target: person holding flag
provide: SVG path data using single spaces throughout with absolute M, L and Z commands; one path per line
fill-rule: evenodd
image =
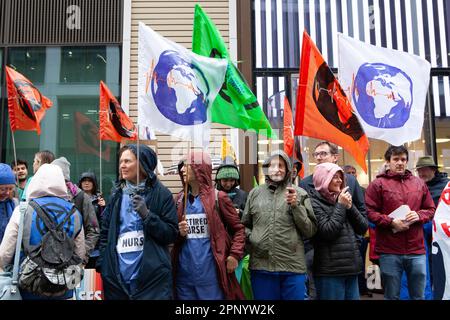
M 249 194 L 242 220 L 246 228 L 246 233 L 250 254 L 249 268 L 251 272 L 251 281 L 255 300 L 303 300 L 305 296 L 306 264 L 303 239 L 312 237 L 317 229 L 317 221 L 312 208 L 309 196 L 303 189 L 290 184 L 292 166 L 289 157 L 282 151 L 278 150 L 273 152 L 263 163 L 263 171 L 266 177 L 266 183 L 254 188 Z
M 182 300 L 224 300 L 243 300 L 244 296 L 235 275 L 235 271 L 244 254 L 245 237 L 244 228 L 229 196 L 223 191 L 214 191 L 212 179 L 212 168 L 210 156 L 205 152 L 191 152 L 187 156 L 179 171 L 185 190 L 178 194 L 177 203 L 179 235 L 172 251 L 172 258 L 176 298 Z
M 168 245 L 174 242 L 178 234 L 176 210 L 171 192 L 158 180 L 154 171 L 157 165 L 157 155 L 149 146 L 141 145 L 138 150 L 136 144 L 123 146 L 119 152 L 119 180 L 113 191 L 108 204 L 103 213 L 99 244 L 99 256 L 96 263 L 96 270 L 101 273 L 105 300 L 137 300 L 172 299 L 172 270 Z

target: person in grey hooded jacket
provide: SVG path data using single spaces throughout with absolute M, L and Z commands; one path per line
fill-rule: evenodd
M 242 220 L 246 228 L 247 241 L 249 245 L 250 258 L 249 267 L 251 271 L 251 279 L 254 298 L 258 300 L 303 300 L 305 293 L 306 265 L 303 239 L 312 237 L 315 233 L 317 228 L 316 218 L 313 211 L 309 197 L 306 191 L 290 184 L 292 166 L 289 157 L 282 151 L 276 151 L 263 163 L 263 170 L 266 177 L 266 183 L 255 188 L 249 194 Z
M 66 184 L 69 199 L 81 213 L 83 217 L 83 223 L 85 234 L 86 255 L 82 257 L 84 266 L 88 263 L 89 257 L 96 245 L 99 238 L 100 228 L 95 211 L 89 196 L 83 191 L 70 181 L 70 162 L 65 157 L 61 157 L 54 160 L 52 164 L 59 166 L 62 170 Z

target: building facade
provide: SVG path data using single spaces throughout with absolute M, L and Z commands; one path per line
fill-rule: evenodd
M 423 57 L 431 63 L 432 67 L 429 91 L 425 111 L 425 119 L 421 139 L 407 144 L 410 151 L 409 166 L 411 170 L 419 157 L 426 154 L 433 155 L 443 171 L 450 172 L 450 71 L 448 67 L 450 42 L 450 4 L 444 0 L 414 0 L 408 1 L 396 0 L 252 0 L 254 36 L 254 67 L 253 72 L 258 99 L 273 123 L 279 123 L 282 116 L 282 101 L 278 96 L 286 94 L 289 98 L 292 106 L 295 107 L 302 34 L 306 30 L 321 52 L 330 67 L 338 74 L 338 59 L 337 32 L 374 45 L 408 52 Z M 369 171 L 366 175 L 347 153 L 340 149 L 339 165 L 352 164 L 358 169 L 360 182 L 364 185 L 373 180 L 384 161 L 383 156 L 388 144 L 380 140 L 370 139 L 370 151 L 367 159 Z M 310 173 L 314 167 L 314 160 L 311 154 L 318 140 L 305 138 L 302 141 L 306 173 Z M 279 146 L 259 143 L 259 154 L 263 157 L 271 149 Z
M 9 66 L 26 76 L 41 92 L 53 102 L 53 106 L 49 109 L 41 123 L 41 133 L 38 137 L 35 131 L 15 131 L 14 136 L 17 157 L 28 162 L 29 175 L 31 175 L 34 155 L 37 151 L 46 149 L 54 152 L 57 157 L 64 156 L 71 162 L 71 180 L 77 183 L 80 174 L 86 170 L 94 171 L 100 181 L 100 159 L 102 163 L 102 188 L 105 193 L 109 192 L 116 177 L 118 144 L 107 141 L 102 143 L 102 157 L 100 158 L 100 145 L 98 138 L 98 121 L 99 83 L 102 79 L 119 99 L 121 95 L 121 67 L 123 0 L 92 1 L 88 0 L 37 0 L 33 1 L 15 0 L 0 0 L 0 58 L 1 100 L 0 118 L 2 123 L 0 129 L 0 161 L 10 163 L 14 160 L 14 152 L 8 114 L 4 66 Z

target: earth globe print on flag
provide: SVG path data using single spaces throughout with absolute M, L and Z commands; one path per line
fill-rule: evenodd
M 366 63 L 361 65 L 355 77 L 354 83 L 352 87 L 352 95 L 353 101 L 360 116 L 370 125 L 380 128 L 399 128 L 405 125 L 410 116 L 413 94 L 413 84 L 409 76 L 401 70 L 393 66 L 380 63 Z
M 196 54 L 158 34 L 140 21 L 139 25 L 138 76 L 138 114 L 139 134 L 142 139 L 148 139 L 148 132 L 153 130 L 168 134 L 186 140 L 190 140 L 204 148 L 209 145 L 211 116 L 210 110 L 213 102 L 223 83 L 227 66 L 227 60 L 204 57 Z
M 365 132 L 368 137 L 383 140 L 393 145 L 400 145 L 406 142 L 413 141 L 420 139 L 423 125 L 425 101 L 429 83 L 431 65 L 428 61 L 418 56 L 396 50 L 378 47 L 354 39 L 339 33 L 338 37 L 339 47 L 339 82 L 348 96 Z
M 208 103 L 207 98 L 209 94 L 209 85 L 201 70 L 194 65 L 185 60 L 176 51 L 170 50 L 166 50 L 161 54 L 158 62 L 154 70 L 155 77 L 151 77 L 151 93 L 158 110 L 168 119 L 178 124 L 183 125 L 201 124 L 207 121 L 207 111 Z

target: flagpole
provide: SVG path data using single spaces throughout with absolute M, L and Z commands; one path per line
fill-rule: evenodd
M 136 124 L 138 134 L 137 137 L 137 186 L 139 186 L 140 180 L 139 182 L 140 172 L 140 159 L 139 154 L 140 146 L 139 139 L 140 141 L 139 130 L 139 123 Z
M 188 163 L 188 157 L 187 156 L 185 161 L 186 161 L 184 165 L 186 166 L 186 177 L 184 180 L 184 206 L 182 220 L 183 222 L 186 218 L 187 198 L 188 188 L 188 180 L 187 182 L 189 168 Z M 188 156 L 191 150 L 191 142 L 189 139 L 188 143 L 188 147 L 187 154 Z
M 100 136 L 99 137 L 99 146 L 100 154 L 99 161 L 100 177 L 100 192 L 102 195 L 102 140 Z
M 17 162 L 16 147 L 14 135 L 14 131 L 13 131 L 11 126 L 10 125 L 12 139 L 13 149 L 14 158 L 14 162 L 15 166 L 17 166 Z M 17 186 L 19 186 L 19 184 L 18 175 L 16 174 L 15 173 Z
M 293 139 L 293 146 L 291 158 L 291 162 L 292 166 L 290 174 L 290 178 L 288 186 L 291 187 L 292 187 L 292 183 L 294 164 L 295 145 L 295 136 L 294 134 L 295 130 L 294 126 L 291 120 L 292 135 Z M 292 120 L 293 120 L 293 115 L 295 115 L 295 111 L 294 107 L 291 107 L 291 115 Z M 284 133 L 284 129 L 283 132 L 283 140 L 285 141 Z M 285 99 L 287 99 L 286 92 L 285 90 Z M 289 103 L 289 100 L 286 101 Z M 285 116 L 285 112 L 284 115 L 282 116 Z M 284 123 L 284 118 L 283 121 Z M 297 174 L 298 176 L 298 171 Z

